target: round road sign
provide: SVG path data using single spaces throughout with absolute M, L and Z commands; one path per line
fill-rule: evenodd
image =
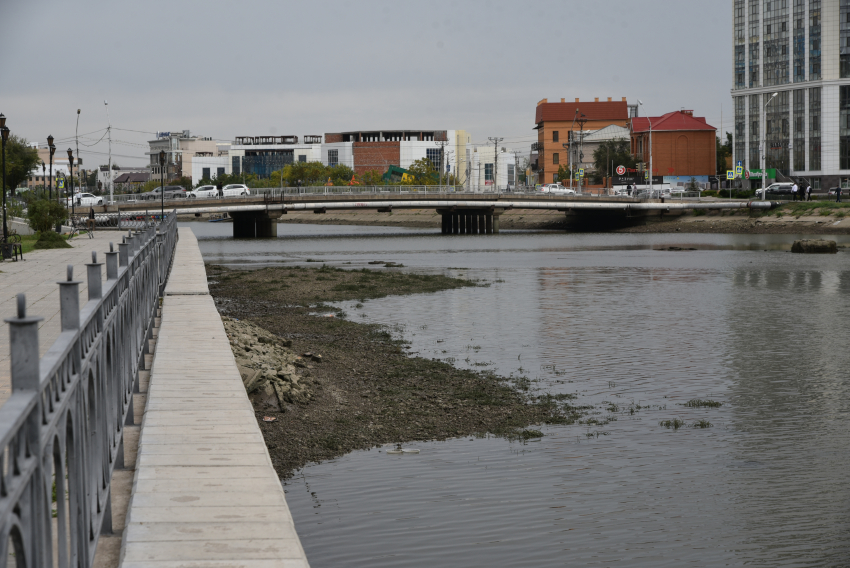
M 622 176 L 623 175 L 626 173 L 626 168 L 623 166 L 621 165 L 617 167 L 616 172 L 617 174 Z

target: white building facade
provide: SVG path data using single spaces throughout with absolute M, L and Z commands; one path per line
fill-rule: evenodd
M 817 189 L 839 186 L 850 187 L 850 40 L 850 0 L 733 0 L 733 85 L 732 94 L 734 107 L 733 160 L 742 162 L 745 170 L 761 170 L 761 156 L 765 156 L 767 170 L 776 169 L 776 180 L 799 179 Z
M 516 154 L 508 151 L 505 147 L 498 147 L 498 153 L 493 145 L 479 146 L 472 149 L 469 179 L 466 189 L 473 192 L 503 190 L 509 186 L 512 188 L 517 186 Z

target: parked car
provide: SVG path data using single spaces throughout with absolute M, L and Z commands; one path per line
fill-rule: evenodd
M 792 192 L 793 183 L 774 183 L 767 187 L 767 193 L 777 195 L 786 194 L 790 195 Z M 757 196 L 761 196 L 765 189 L 757 189 L 755 193 Z
M 71 198 L 66 199 L 68 208 L 72 207 L 72 202 L 74 207 L 86 207 L 103 205 L 103 198 L 89 193 L 77 193 Z
M 839 187 L 834 187 L 829 189 L 828 194 L 830 196 L 836 196 L 837 192 L 839 189 Z M 845 189 L 841 189 L 843 195 L 850 195 L 850 190 Z
M 576 195 L 576 191 L 568 188 L 558 183 L 554 183 L 552 184 L 546 184 L 541 187 L 541 192 L 546 193 L 556 194 L 563 195 Z
M 219 196 L 219 192 L 216 186 L 212 185 L 205 185 L 197 188 L 193 190 L 188 192 L 186 196 L 189 198 L 199 198 L 203 199 L 218 198 Z
M 186 190 L 181 186 L 166 186 L 164 187 L 158 187 L 149 192 L 143 193 L 138 196 L 142 200 L 159 200 L 163 197 L 167 199 L 183 198 L 186 197 Z
M 250 192 L 249 188 L 243 184 L 229 184 L 223 187 L 223 196 L 226 197 L 249 196 Z

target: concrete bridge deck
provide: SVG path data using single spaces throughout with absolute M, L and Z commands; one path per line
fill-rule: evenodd
M 121 548 L 121 566 L 125 568 L 157 567 L 166 568 L 220 567 L 299 568 L 308 566 L 278 479 L 239 374 L 221 319 L 209 294 L 203 262 L 192 229 L 180 228 L 172 272 L 166 287 L 139 442 L 132 492 Z

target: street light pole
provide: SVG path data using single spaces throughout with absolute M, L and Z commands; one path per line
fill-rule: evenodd
M 762 120 L 762 143 L 761 154 L 762 186 L 762 194 L 761 199 L 766 200 L 766 190 L 767 186 L 766 181 L 766 133 L 767 129 L 766 118 L 766 111 L 767 107 L 774 98 L 778 96 L 778 92 L 774 92 L 763 108 L 764 120 Z
M 42 192 L 45 187 L 46 183 L 45 177 L 46 179 L 46 165 L 44 161 L 42 160 L 41 164 L 42 170 L 42 181 L 43 179 Z M 43 194 L 40 195 L 43 197 Z
M 74 202 L 74 187 L 73 168 L 74 164 L 73 151 L 71 148 L 68 148 L 67 152 L 69 160 L 70 176 L 70 192 L 72 208 L 72 220 L 75 211 Z
M 3 114 L 0 114 L 0 132 L 2 132 L 2 187 L 3 195 L 2 199 L 3 215 L 3 234 L 4 244 L 8 244 L 7 212 L 6 211 L 6 178 L 5 147 L 11 130 L 5 126 L 6 118 Z
M 160 189 L 161 199 L 161 218 L 160 223 L 164 217 L 164 171 L 166 155 L 165 151 L 161 150 L 159 154 L 159 159 L 161 174 L 161 185 Z
M 583 165 L 583 128 L 588 120 L 585 115 L 581 113 L 579 118 L 576 120 L 580 125 L 579 153 L 578 157 L 579 161 L 578 193 L 581 194 L 582 190 L 582 177 L 581 172 Z
M 55 151 L 55 147 L 53 143 L 54 139 L 53 135 L 49 135 L 47 139 L 48 143 L 49 155 L 50 170 L 49 187 L 49 200 L 53 201 L 52 200 L 53 174 L 53 158 Z

